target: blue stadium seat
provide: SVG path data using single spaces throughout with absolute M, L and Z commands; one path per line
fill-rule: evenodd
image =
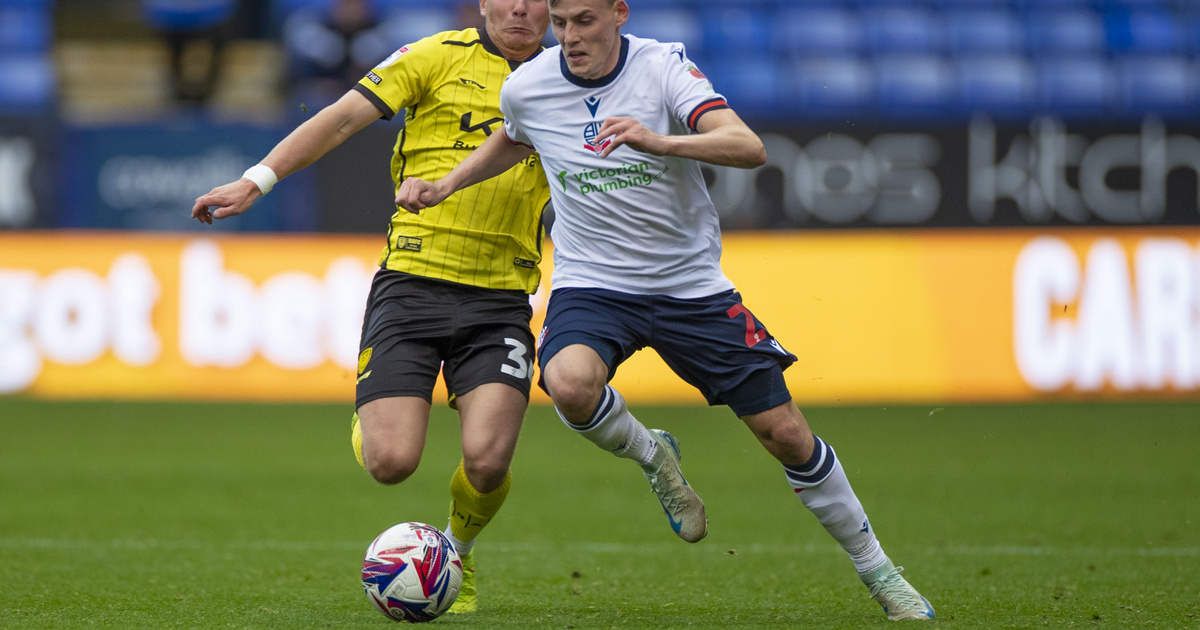
M 329 5 L 330 0 L 272 0 L 272 6 L 271 10 L 274 15 L 281 19 L 286 19 L 287 16 L 296 11 L 308 9 L 323 9 Z
M 782 11 L 796 9 L 806 10 L 817 9 L 824 9 L 847 10 L 856 12 L 859 5 L 855 0 L 842 0 L 834 2 L 830 2 L 830 0 L 776 0 L 775 11 Z
M 944 39 L 944 26 L 940 18 L 936 13 L 921 9 L 888 8 L 867 10 L 863 11 L 866 48 L 876 54 L 910 54 L 939 52 L 943 49 Z
M 982 9 L 1001 10 L 1014 9 L 1016 4 L 1015 0 L 937 0 L 936 5 L 938 9 L 943 11 L 962 10 L 978 10 Z
M 929 55 L 904 55 L 878 58 L 875 63 L 877 98 L 880 113 L 889 116 L 905 118 L 937 116 L 959 111 L 958 94 L 955 83 L 955 75 L 949 63 L 940 57 Z
M 930 7 L 932 4 L 931 0 L 845 0 L 849 4 L 855 4 L 862 8 L 902 8 L 917 9 Z
M 429 36 L 437 32 L 456 29 L 456 17 L 450 10 L 435 8 L 394 8 L 382 16 L 384 21 L 384 29 L 391 45 L 396 48 Z
M 859 115 L 867 111 L 873 102 L 875 77 L 870 64 L 857 57 L 823 56 L 797 60 L 791 66 L 783 86 L 783 109 L 800 116 L 825 117 L 844 115 Z
M 1172 4 L 1171 0 L 1102 0 L 1103 9 L 1110 10 L 1114 9 L 1121 10 L 1157 10 L 1167 10 L 1171 8 Z M 1187 4 L 1189 0 L 1182 0 L 1181 4 Z
M 765 53 L 770 45 L 771 27 L 767 12 L 747 9 L 725 9 L 701 12 L 701 26 L 704 37 L 704 46 L 711 51 L 723 51 L 733 55 L 743 54 L 747 55 Z
M 5 5 L 0 8 L 0 52 L 42 52 L 49 49 L 53 40 L 53 26 L 51 12 L 44 9 L 8 6 L 5 0 Z
M 1200 57 L 1200 2 L 1198 2 L 1196 11 L 1184 13 L 1179 20 L 1179 26 L 1182 31 L 1183 45 L 1188 52 L 1194 57 Z
M 652 8 L 643 9 L 631 10 L 629 20 L 621 29 L 623 33 L 664 42 L 680 42 L 684 44 L 689 56 L 701 54 L 704 48 L 703 34 L 698 20 L 693 10 L 682 8 Z
M 855 54 L 860 48 L 863 40 L 862 25 L 856 14 L 842 9 L 795 9 L 778 13 L 773 23 L 772 43 L 775 50 L 782 54 L 804 55 L 819 54 Z
M 690 4 L 685 0 L 637 0 L 635 4 L 631 9 L 631 16 L 645 9 L 658 9 L 684 7 Z
M 990 10 L 958 11 L 948 12 L 946 16 L 947 38 L 950 50 L 958 55 L 980 54 L 1017 53 L 1024 48 L 1024 30 L 1015 13 L 1006 10 L 994 9 Z
M 1093 10 L 1097 0 L 1017 0 L 1018 8 L 1024 11 L 1045 11 L 1068 10 Z
M 1029 13 L 1026 17 L 1027 44 L 1032 53 L 1060 56 L 1069 54 L 1084 55 L 1099 53 L 1104 49 L 1105 41 L 1104 25 L 1099 15 L 1089 9 L 1077 11 L 1041 11 Z
M 52 106 L 55 98 L 55 70 L 48 54 L 14 54 L 0 56 L 0 113 L 36 113 Z
M 283 25 L 294 12 L 310 10 L 323 13 L 331 0 L 270 0 L 269 17 L 273 28 L 282 29 Z
M 453 14 L 457 11 L 460 5 L 456 2 L 451 0 L 369 0 L 381 14 L 402 14 L 414 9 L 423 10 L 438 10 Z
M 1173 15 L 1164 11 L 1115 11 L 1106 15 L 1105 22 L 1108 49 L 1115 54 L 1167 54 L 1186 50 L 1181 25 L 1176 22 Z
M 772 116 L 778 113 L 777 108 L 780 98 L 781 77 L 778 63 L 773 60 L 756 57 L 737 57 L 725 56 L 718 59 L 713 59 L 701 66 L 702 70 L 709 78 L 717 92 L 725 96 L 731 107 L 740 114 L 746 116 Z
M 957 63 L 958 82 L 963 106 L 967 113 L 984 112 L 999 116 L 1022 116 L 1031 112 L 1036 105 L 1037 78 L 1030 63 L 1024 56 L 994 56 L 990 57 L 971 57 L 960 59 Z
M 1152 113 L 1170 116 L 1177 116 L 1196 112 L 1197 101 L 1194 69 L 1185 57 L 1164 56 L 1163 57 L 1127 58 L 1119 61 L 1119 102 L 1123 113 L 1136 116 Z
M 1040 104 L 1043 109 L 1069 117 L 1095 117 L 1105 115 L 1111 110 L 1114 94 L 1114 76 L 1107 60 L 1101 57 L 1042 58 L 1037 64 Z
M 685 0 L 679 5 L 693 8 L 699 13 L 704 14 L 729 10 L 749 10 L 759 12 L 772 12 L 778 9 L 781 0 L 738 0 L 738 2 L 730 2 L 726 0 Z M 638 0 L 631 0 L 629 3 L 631 7 L 631 13 L 637 10 L 640 5 Z M 803 4 L 805 0 L 793 0 L 789 5 Z M 823 3 L 828 5 L 828 0 Z

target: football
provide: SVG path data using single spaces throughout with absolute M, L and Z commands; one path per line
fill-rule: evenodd
M 457 598 L 462 584 L 463 574 L 461 560 L 452 543 L 436 528 L 425 523 L 407 522 L 391 527 L 378 536 L 368 547 L 363 563 L 362 582 L 366 594 L 372 605 L 389 618 L 397 621 L 422 622 L 433 620 L 447 611 Z

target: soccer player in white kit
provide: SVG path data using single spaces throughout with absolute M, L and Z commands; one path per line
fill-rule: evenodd
M 503 172 L 538 149 L 549 182 L 555 215 L 553 288 L 538 351 L 542 382 L 566 425 L 605 450 L 640 464 L 677 535 L 693 543 L 708 533 L 704 505 L 680 472 L 678 441 L 664 431 L 647 429 L 631 414 L 620 394 L 608 384 L 621 362 L 639 349 L 652 346 L 679 376 L 702 392 L 710 404 L 728 404 L 783 467 L 786 478 L 800 500 L 848 553 L 860 577 L 890 619 L 932 619 L 935 612 L 884 553 L 833 449 L 812 433 L 789 393 L 781 372 L 796 360 L 752 315 L 720 268 L 721 241 L 718 220 L 697 161 L 751 169 L 766 159 L 762 142 L 738 117 L 686 55 L 683 45 L 620 35 L 630 9 L 624 0 L 548 0 L 552 29 L 561 46 L 547 51 L 509 75 L 500 95 L 505 133 L 494 134 L 447 176 L 433 183 L 410 178 L 401 185 L 395 202 L 413 213 L 437 204 L 452 193 Z

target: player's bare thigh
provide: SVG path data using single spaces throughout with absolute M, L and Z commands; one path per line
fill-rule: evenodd
M 460 418 L 464 467 L 468 480 L 478 492 L 487 493 L 497 489 L 503 483 L 512 461 L 527 405 L 527 399 L 522 392 L 506 384 L 497 382 L 483 384 L 458 397 L 457 402 Z
M 418 467 L 426 439 L 431 403 L 419 397 L 404 396 L 379 398 L 364 404 L 357 409 L 363 438 L 362 446 L 364 463 L 371 476 L 381 483 L 390 484 L 400 483 L 412 475 Z

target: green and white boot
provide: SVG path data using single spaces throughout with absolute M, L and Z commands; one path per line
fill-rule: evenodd
M 923 620 L 935 618 L 935 613 L 931 604 L 902 577 L 903 567 L 896 567 L 889 559 L 877 570 L 864 574 L 860 573 L 859 577 L 870 590 L 871 596 L 881 605 L 889 620 Z
M 644 473 L 667 515 L 672 530 L 681 538 L 688 542 L 697 542 L 707 535 L 707 520 L 703 502 L 682 475 L 680 464 L 681 456 L 678 444 L 675 438 L 665 431 L 651 428 L 649 432 L 658 446 L 651 468 Z

